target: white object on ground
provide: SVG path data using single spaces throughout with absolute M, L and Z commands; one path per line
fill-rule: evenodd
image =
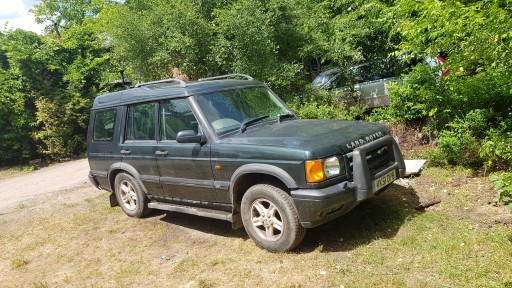
M 425 164 L 426 160 L 420 159 L 418 160 L 405 160 L 406 169 L 406 173 L 405 177 L 418 174 L 423 166 Z

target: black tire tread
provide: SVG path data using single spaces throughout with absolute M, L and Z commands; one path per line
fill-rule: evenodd
M 125 210 L 117 192 L 115 190 L 114 192 L 116 196 L 118 202 L 122 209 L 128 216 L 138 218 L 142 218 L 146 216 L 152 212 L 152 209 L 148 207 L 148 199 L 145 194 L 138 180 L 130 174 L 122 172 L 117 174 L 115 180 L 115 184 L 114 188 L 117 189 L 118 182 L 119 182 L 118 178 L 124 177 L 128 178 L 133 186 L 139 199 L 138 204 L 138 208 L 135 213 L 130 213 Z
M 286 212 L 290 218 L 288 222 L 290 223 L 292 227 L 290 227 L 291 231 L 296 231 L 295 240 L 290 244 L 282 247 L 282 245 L 274 247 L 270 247 L 264 246 L 254 239 L 249 231 L 247 231 L 248 233 L 256 244 L 258 246 L 273 252 L 283 252 L 288 251 L 294 248 L 301 243 L 304 238 L 306 233 L 306 229 L 301 224 L 298 217 L 298 213 L 296 209 L 292 199 L 289 194 L 277 187 L 269 184 L 256 184 L 248 189 L 242 200 L 242 206 L 244 206 L 244 202 L 250 201 L 245 196 L 256 192 L 251 192 L 253 191 L 265 190 L 276 198 L 286 211 Z M 278 202 L 273 204 L 278 205 Z M 248 230 L 247 226 L 245 230 Z

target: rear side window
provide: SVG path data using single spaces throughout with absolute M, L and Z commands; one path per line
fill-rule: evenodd
M 126 140 L 155 140 L 155 103 L 145 103 L 141 104 L 133 105 L 128 107 L 128 112 L 126 125 Z
M 111 142 L 113 138 L 115 124 L 116 114 L 116 110 L 111 110 L 107 111 L 100 111 L 95 113 L 94 123 L 93 136 L 93 141 L 98 142 Z

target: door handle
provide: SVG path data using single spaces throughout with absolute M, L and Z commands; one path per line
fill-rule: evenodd
M 165 151 L 156 151 L 155 154 L 157 156 L 164 156 L 168 155 L 168 151 L 164 150 Z
M 127 155 L 131 154 L 131 151 L 129 150 L 122 150 L 119 152 L 123 155 Z

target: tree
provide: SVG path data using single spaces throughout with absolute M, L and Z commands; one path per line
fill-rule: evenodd
M 85 150 L 85 139 L 90 107 L 95 96 L 104 89 L 102 84 L 109 75 L 110 65 L 107 52 L 97 36 L 95 15 L 107 1 L 93 1 L 43 0 L 33 9 L 39 21 L 46 21 L 51 26 L 55 24 L 59 29 L 54 31 L 59 37 L 43 36 L 21 30 L 7 31 L 2 40 L 3 57 L 0 57 L 4 68 L 8 68 L 2 76 L 7 84 L 2 86 L 4 93 L 10 96 L 3 98 L 6 103 L 13 103 L 11 109 L 19 109 L 24 102 L 26 108 L 25 117 L 27 127 L 23 127 L 23 136 L 26 130 L 33 140 L 24 142 L 36 144 L 38 153 L 52 159 L 57 159 L 78 155 Z M 24 160 L 37 154 L 33 148 L 25 150 L 28 156 L 19 157 Z M 12 123 L 18 123 L 10 117 Z
M 145 81 L 172 77 L 175 68 L 189 77 L 194 78 L 207 75 L 209 64 L 206 57 L 209 53 L 212 31 L 207 17 L 213 8 L 213 2 L 207 1 L 187 1 L 183 0 L 173 1 L 160 0 L 144 1 L 135 0 L 113 5 L 103 11 L 100 16 L 104 28 L 102 32 L 115 61 L 126 71 L 141 81 Z
M 302 65 L 299 54 L 301 48 L 304 42 L 302 35 L 297 29 L 298 18 L 293 9 L 294 1 L 238 1 L 223 9 L 215 10 L 215 31 L 216 38 L 212 48 L 211 58 L 216 67 L 214 68 L 215 74 L 228 73 L 244 73 L 252 75 L 261 80 L 266 82 L 284 98 L 290 97 L 300 83 Z
M 107 0 L 43 0 L 35 5 L 31 11 L 35 16 L 36 23 L 42 24 L 46 24 L 45 30 L 50 33 L 55 33 L 58 40 L 61 38 L 61 31 L 63 30 L 82 25 L 84 20 L 88 17 L 97 15 L 104 5 L 110 1 Z
M 394 8 L 394 18 L 398 19 L 393 31 L 403 40 L 397 47 L 403 56 L 414 55 L 421 57 L 442 54 L 447 56 L 446 68 L 450 71 L 449 75 L 441 77 L 421 68 L 416 69 L 403 85 L 392 91 L 391 113 L 398 119 L 403 115 L 417 116 L 409 118 L 427 120 L 426 130 L 439 136 L 440 153 L 435 157 L 442 163 L 480 167 L 485 162 L 507 163 L 503 155 L 492 153 L 501 149 L 502 138 L 495 135 L 508 135 L 512 130 L 512 123 L 508 120 L 512 114 L 512 85 L 510 81 L 512 74 L 512 15 L 510 1 L 493 0 L 489 1 L 439 1 L 435 0 L 419 1 L 399 0 Z
M 294 7 L 295 1 L 172 1 L 164 0 L 142 1 L 135 0 L 114 5 L 100 13 L 100 18 L 105 28 L 103 32 L 117 62 L 123 63 L 124 69 L 142 81 L 172 77 L 177 70 L 192 79 L 208 76 L 236 72 L 250 74 L 269 83 L 274 88 L 283 91 L 295 88 L 300 80 L 301 70 L 300 51 L 304 41 L 304 34 L 297 29 L 299 15 Z
M 26 76 L 28 66 L 35 69 L 39 65 L 31 57 L 42 43 L 36 33 L 19 30 L 11 30 L 0 34 L 0 84 L 0 126 L 0 162 L 7 164 L 19 164 L 30 159 L 34 154 L 35 146 L 31 136 L 34 129 L 34 99 L 29 89 L 29 85 Z

